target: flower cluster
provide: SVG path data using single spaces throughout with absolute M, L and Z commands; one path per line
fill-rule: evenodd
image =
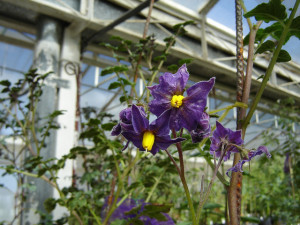
M 143 107 L 134 105 L 120 112 L 120 123 L 113 128 L 112 135 L 117 135 L 121 134 L 128 140 L 123 150 L 127 148 L 130 141 L 141 151 L 148 151 L 155 155 L 160 149 L 165 150 L 172 144 L 186 140 L 182 138 L 170 139 L 170 130 L 178 131 L 184 128 L 188 130 L 194 143 L 200 142 L 205 138 L 209 137 L 211 132 L 211 127 L 209 121 L 209 116 L 205 111 L 208 95 L 215 83 L 215 77 L 209 80 L 196 83 L 187 89 L 185 94 L 185 89 L 189 76 L 186 65 L 182 65 L 175 74 L 169 73 L 164 73 L 159 79 L 159 84 L 149 87 L 147 87 L 154 99 L 149 103 L 149 111 L 158 117 L 150 125 Z M 243 152 L 243 143 L 240 130 L 236 131 L 223 127 L 223 125 L 217 121 L 216 128 L 211 137 L 210 154 L 225 161 L 229 160 L 232 153 L 236 153 Z M 242 171 L 242 167 L 244 163 L 250 161 L 254 156 L 266 153 L 269 158 L 270 155 L 265 146 L 261 146 L 256 150 L 249 151 L 248 156 L 246 156 L 236 165 L 228 170 L 226 173 Z
M 213 87 L 216 79 L 212 78 L 208 81 L 204 81 L 196 83 L 188 88 L 185 95 L 185 89 L 189 76 L 185 63 L 175 74 L 166 73 L 159 78 L 159 84 L 148 88 L 153 98 L 149 105 L 149 110 L 158 117 L 150 125 L 143 107 L 134 105 L 120 112 L 120 123 L 114 127 L 111 134 L 114 136 L 122 134 L 128 141 L 123 150 L 127 148 L 130 141 L 141 151 L 150 151 L 154 156 L 160 149 L 165 150 L 172 144 L 186 140 L 182 138 L 171 139 L 169 134 L 171 130 L 177 131 L 184 128 L 190 132 L 193 142 L 199 142 L 204 138 L 209 136 L 210 132 L 209 115 L 204 110 L 206 106 L 207 96 Z
M 120 123 L 113 128 L 112 135 L 116 136 L 117 135 L 122 134 L 128 141 L 123 150 L 125 150 L 131 141 L 140 151 L 149 151 L 154 155 L 161 149 L 165 150 L 172 144 L 180 142 L 184 140 L 183 138 L 171 139 L 169 133 L 168 119 L 170 115 L 169 111 L 165 112 L 150 124 L 147 118 L 143 107 L 139 107 L 134 105 L 120 112 Z

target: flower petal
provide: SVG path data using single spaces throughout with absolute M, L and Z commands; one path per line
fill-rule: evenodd
M 175 143 L 176 143 L 186 140 L 185 138 L 181 138 L 171 139 L 169 135 L 165 135 L 161 136 L 156 136 L 156 140 L 155 142 L 159 148 L 165 150 L 171 145 Z
M 132 105 L 132 123 L 134 131 L 134 132 L 139 134 L 148 129 L 149 127 L 149 122 L 148 120 L 143 113 L 140 108 L 139 109 L 136 105 Z
M 171 112 L 171 110 L 167 110 L 162 114 L 155 120 L 150 124 L 150 130 L 154 132 L 156 136 L 157 135 L 169 135 L 170 131 L 169 125 L 169 121 Z
M 121 133 L 122 129 L 121 125 L 119 122 L 118 124 L 114 126 L 111 132 L 112 137 L 113 136 L 117 136 Z
M 159 116 L 165 111 L 172 108 L 170 100 L 165 98 L 160 98 L 152 100 L 149 104 L 149 108 L 150 112 L 157 116 Z
M 143 135 L 142 133 L 138 134 L 139 133 L 129 132 L 125 131 L 127 132 L 122 132 L 122 134 L 127 140 L 132 142 L 136 147 L 140 149 L 144 149 L 142 145 Z
M 215 78 L 214 77 L 207 81 L 202 81 L 197 83 L 193 85 L 189 88 L 187 89 L 187 93 L 188 97 L 185 97 L 191 101 L 196 101 L 200 103 L 202 101 L 206 103 L 207 97 L 209 93 L 213 87 L 215 82 Z

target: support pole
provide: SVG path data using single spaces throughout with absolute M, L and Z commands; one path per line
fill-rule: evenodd
M 44 16 L 38 17 L 37 38 L 34 53 L 34 63 L 33 68 L 38 68 L 38 73 L 43 74 L 50 72 L 54 72 L 46 79 L 41 99 L 37 106 L 36 119 L 37 117 L 37 126 L 39 127 L 43 126 L 45 122 L 44 118 L 57 109 L 57 95 L 58 89 L 57 85 L 60 51 L 60 44 L 61 40 L 62 26 L 60 22 L 52 18 Z M 53 190 L 51 186 L 43 180 L 34 178 L 28 178 L 28 182 L 36 186 L 36 190 L 31 194 L 25 204 L 25 210 L 22 219 L 22 224 L 35 224 L 39 223 L 39 215 L 36 214 L 37 209 L 39 211 L 45 212 L 44 206 L 43 204 L 45 200 L 53 196 Z M 41 155 L 45 159 L 47 159 L 55 156 L 55 151 L 56 133 L 52 131 L 45 141 L 45 147 L 41 150 Z
M 57 121 L 60 127 L 57 131 L 57 138 L 55 147 L 56 151 L 55 157 L 60 158 L 64 155 L 68 154 L 70 150 L 74 146 L 77 139 L 76 135 L 75 126 L 76 104 L 77 100 L 76 96 L 77 88 L 76 80 L 80 73 L 80 35 L 73 31 L 72 26 L 65 28 L 63 36 L 60 65 L 60 78 L 61 83 L 66 85 L 61 85 L 58 94 L 58 103 L 57 110 L 63 110 L 64 114 L 58 117 Z M 59 171 L 58 176 L 58 184 L 60 189 L 72 186 L 73 166 L 73 161 L 69 160 L 66 163 L 64 168 Z M 66 209 L 58 206 L 57 205 L 53 213 L 54 219 L 58 219 L 62 217 L 64 213 L 68 213 Z M 59 194 L 55 192 L 53 197 L 58 198 Z

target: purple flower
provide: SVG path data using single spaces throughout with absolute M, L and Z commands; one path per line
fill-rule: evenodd
M 109 220 L 110 223 L 115 220 L 118 219 L 131 220 L 129 219 L 137 218 L 143 222 L 143 224 L 148 225 L 175 225 L 172 219 L 168 214 L 164 213 L 161 213 L 165 216 L 166 220 L 167 221 L 159 221 L 153 218 L 148 217 L 150 216 L 141 215 L 145 209 L 145 206 L 150 204 L 144 202 L 143 200 L 126 199 L 125 201 L 121 203 L 117 209 L 113 212 Z M 108 205 L 107 201 L 106 201 L 103 207 L 102 212 L 102 218 L 104 218 L 108 209 Z M 129 211 L 138 206 L 141 206 L 140 210 L 139 210 L 135 213 L 128 214 Z
M 149 122 L 143 109 L 143 108 L 133 105 L 130 109 L 120 116 L 121 122 L 120 121 L 121 131 L 120 133 L 118 128 L 117 132 L 113 129 L 113 133 L 117 133 L 122 134 L 128 141 L 126 145 L 123 150 L 128 146 L 128 142 L 132 142 L 140 151 L 149 151 L 154 155 L 161 149 L 165 150 L 172 144 L 186 140 L 182 138 L 172 139 L 170 137 L 169 123 L 168 119 L 170 115 L 170 111 L 167 111 L 155 120 L 149 125 Z M 125 118 L 127 123 L 125 123 Z
M 187 69 L 185 64 L 179 68 L 179 70 L 174 74 L 168 73 L 164 73 L 164 75 L 159 77 L 159 84 L 148 88 L 150 91 L 154 99 L 149 103 L 149 107 L 150 111 L 157 116 L 159 116 L 167 110 L 171 110 L 170 117 L 170 129 L 173 129 L 177 131 L 181 129 L 181 128 L 185 128 L 190 131 L 196 129 L 197 124 L 199 121 L 206 105 L 207 97 L 213 86 L 215 82 L 215 78 L 212 78 L 208 81 L 204 81 L 196 83 L 194 85 L 187 89 L 187 96 L 184 96 L 184 92 L 189 76 Z
M 119 113 L 120 121 L 117 125 L 113 127 L 111 134 L 113 136 L 117 136 L 123 131 L 131 131 L 133 130 L 132 121 L 132 108 L 130 107 L 123 110 Z M 137 106 L 141 111 L 141 112 L 145 118 L 146 116 L 146 114 L 143 107 L 141 106 Z
M 213 133 L 212 137 L 210 138 L 211 142 L 210 149 L 210 154 L 214 155 L 214 153 L 216 157 L 220 157 L 224 152 L 224 161 L 228 160 L 230 158 L 230 154 L 233 152 L 235 153 L 239 152 L 238 148 L 233 145 L 235 145 L 239 146 L 243 144 L 243 141 L 241 137 L 241 130 L 236 131 L 232 131 L 231 129 L 222 127 L 222 124 L 217 121 L 216 124 L 216 129 Z
M 243 172 L 243 168 L 242 168 L 244 163 L 248 162 L 253 158 L 258 155 L 265 153 L 268 158 L 272 157 L 271 156 L 271 155 L 268 151 L 266 146 L 261 146 L 256 150 L 250 150 L 247 155 L 244 159 L 240 160 L 236 165 L 231 168 L 227 170 L 226 174 L 229 176 L 229 172 Z
M 209 115 L 205 112 L 203 112 L 202 116 L 197 124 L 197 128 L 191 131 L 190 132 L 193 144 L 194 143 L 201 142 L 203 139 L 209 136 L 211 131 L 211 127 L 209 123 Z

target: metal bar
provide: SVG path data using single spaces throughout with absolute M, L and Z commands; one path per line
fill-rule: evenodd
M 82 42 L 81 51 L 83 52 L 86 47 L 88 44 L 89 43 L 98 36 L 99 36 L 114 28 L 116 26 L 123 22 L 129 18 L 135 15 L 148 6 L 150 2 L 150 0 L 146 0 L 136 7 L 128 11 L 108 25 L 104 27 L 95 33 L 93 34 Z M 156 1 L 158 0 L 154 0 Z

